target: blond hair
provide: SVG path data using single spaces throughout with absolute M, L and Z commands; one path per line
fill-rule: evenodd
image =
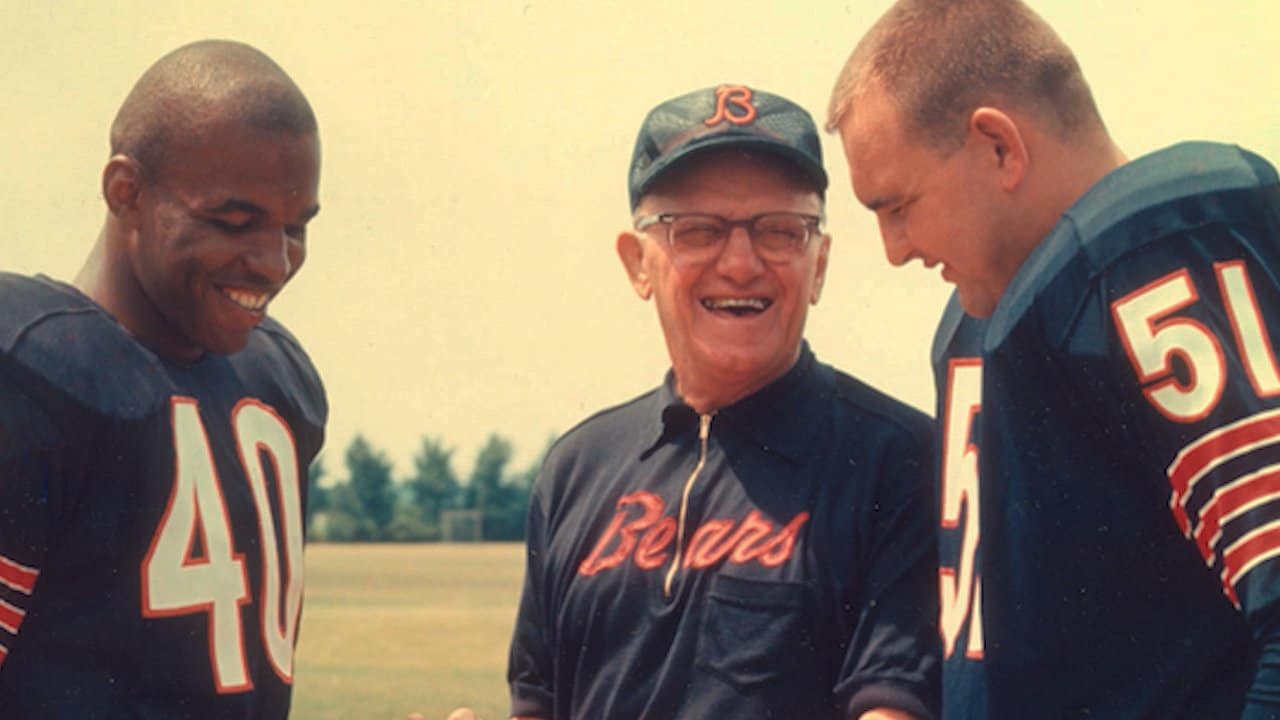
M 827 130 L 835 130 L 856 107 L 857 96 L 873 84 L 884 90 L 901 111 L 913 134 L 942 152 L 959 148 L 971 112 L 981 106 L 1010 106 L 1042 116 L 1061 137 L 1103 125 L 1094 100 L 1073 53 L 1044 20 L 1018 0 L 899 0 L 872 27 L 854 49 L 838 77 L 829 103 Z

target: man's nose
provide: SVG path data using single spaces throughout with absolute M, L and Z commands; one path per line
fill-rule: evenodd
M 284 228 L 266 228 L 255 238 L 252 249 L 247 253 L 245 262 L 250 271 L 264 280 L 275 285 L 284 285 L 300 260 L 293 248 L 294 240 Z
M 720 254 L 717 259 L 717 269 L 726 276 L 739 283 L 746 283 L 761 273 L 763 269 L 763 263 L 756 251 L 748 232 L 744 227 L 736 226 L 731 229 Z
M 900 231 L 887 229 L 882 223 L 881 228 L 882 239 L 886 257 L 889 263 L 895 266 L 902 266 L 914 257 L 913 250 L 904 233 Z

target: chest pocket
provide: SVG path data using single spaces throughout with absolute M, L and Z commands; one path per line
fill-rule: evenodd
M 718 574 L 712 581 L 702 618 L 695 665 L 744 691 L 751 691 L 785 680 L 812 677 L 814 649 L 806 617 L 806 590 L 803 584 L 756 581 Z

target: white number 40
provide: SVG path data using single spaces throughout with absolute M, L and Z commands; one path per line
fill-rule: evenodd
M 1141 382 L 1147 384 L 1144 393 L 1153 406 L 1171 420 L 1186 423 L 1201 420 L 1211 412 L 1220 400 L 1226 381 L 1226 363 L 1219 339 L 1205 325 L 1190 318 L 1169 316 L 1198 301 L 1199 296 L 1186 268 L 1169 274 L 1113 302 L 1112 313 L 1121 339 Z M 1215 270 L 1224 305 L 1245 369 L 1258 397 L 1280 395 L 1280 374 L 1251 283 L 1242 260 L 1215 263 Z M 1179 356 L 1185 365 L 1188 377 L 1185 383 L 1174 374 L 1172 359 Z
M 240 606 L 250 600 L 243 555 L 235 551 L 225 500 L 195 399 L 174 396 L 171 405 L 176 464 L 172 494 L 142 565 L 142 611 L 145 617 L 166 617 L 198 613 L 208 614 L 208 638 L 215 685 L 219 693 L 243 692 L 253 688 L 246 665 Z M 243 400 L 232 411 L 231 422 L 242 466 L 246 471 L 257 517 L 262 556 L 261 615 L 262 641 L 273 669 L 286 684 L 292 680 L 293 651 L 301 603 L 303 579 L 303 533 L 296 450 L 289 428 L 270 407 L 254 400 Z M 264 455 L 274 467 L 284 538 L 283 573 L 263 459 Z M 197 532 L 202 552 L 193 552 Z

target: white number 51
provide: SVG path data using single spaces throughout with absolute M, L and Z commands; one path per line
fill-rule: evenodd
M 1141 383 L 1148 384 L 1143 393 L 1154 407 L 1171 420 L 1188 423 L 1203 419 L 1215 408 L 1221 397 L 1226 381 L 1226 363 L 1220 341 L 1204 324 L 1187 317 L 1167 317 L 1200 300 L 1188 271 L 1184 268 L 1169 274 L 1113 302 L 1112 312 L 1119 335 Z M 1280 395 L 1280 378 L 1271 344 L 1261 317 L 1256 297 L 1242 260 L 1215 263 L 1215 271 L 1225 307 L 1245 369 L 1258 397 Z M 1188 378 L 1184 383 L 1174 374 L 1173 359 L 1180 356 L 1186 368 Z

